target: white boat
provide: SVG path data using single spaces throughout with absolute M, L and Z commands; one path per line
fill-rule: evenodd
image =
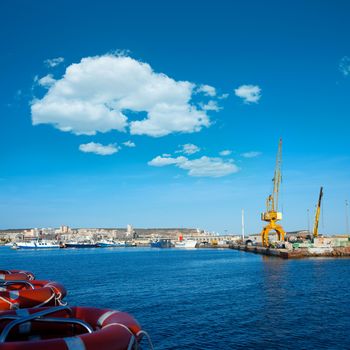
M 60 246 L 58 242 L 49 240 L 41 240 L 37 239 L 39 240 L 33 240 L 26 242 L 15 242 L 12 247 L 14 249 L 45 249 L 60 248 Z
M 197 241 L 195 240 L 189 240 L 184 239 L 186 240 L 180 240 L 182 241 L 175 242 L 175 248 L 195 248 L 197 244 Z

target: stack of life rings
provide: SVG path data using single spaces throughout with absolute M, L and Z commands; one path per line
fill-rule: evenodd
M 0 350 L 97 350 L 135 350 L 140 348 L 142 338 L 148 339 L 149 348 L 154 349 L 149 336 L 132 316 L 124 312 L 108 309 L 102 309 L 90 307 L 70 307 L 63 300 L 68 293 L 61 283 L 40 280 L 36 280 L 34 274 L 28 271 L 12 270 L 0 270 Z

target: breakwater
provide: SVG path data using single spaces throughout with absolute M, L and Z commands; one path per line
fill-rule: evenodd
M 273 248 L 258 246 L 252 246 L 239 244 L 235 244 L 230 246 L 230 248 L 237 250 L 258 254 L 278 257 L 284 259 L 297 259 L 311 257 L 350 257 L 350 247 L 330 247 L 308 248 L 300 248 L 291 250 L 282 248 Z

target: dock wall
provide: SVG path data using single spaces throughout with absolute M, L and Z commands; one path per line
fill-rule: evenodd
M 236 244 L 229 247 L 232 249 L 239 250 L 247 252 L 252 253 L 270 256 L 274 256 L 285 259 L 292 259 L 312 257 L 350 257 L 350 247 L 333 247 L 335 248 L 324 250 L 326 251 L 319 250 L 315 252 L 307 248 L 303 248 L 290 250 L 286 249 L 270 248 L 259 246 L 254 246 L 238 245 Z

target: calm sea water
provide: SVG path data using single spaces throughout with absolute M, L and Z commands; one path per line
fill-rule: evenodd
M 286 349 L 350 349 L 350 259 L 328 259 L 284 260 L 230 250 L 203 249 L 191 250 L 135 248 L 66 249 L 41 251 L 14 251 L 7 248 L 0 248 L 0 269 L 27 269 L 35 273 L 38 279 L 49 279 L 62 282 L 69 291 L 68 300 L 70 304 L 113 308 L 131 313 L 149 333 L 156 349 L 276 349 L 282 347 Z

